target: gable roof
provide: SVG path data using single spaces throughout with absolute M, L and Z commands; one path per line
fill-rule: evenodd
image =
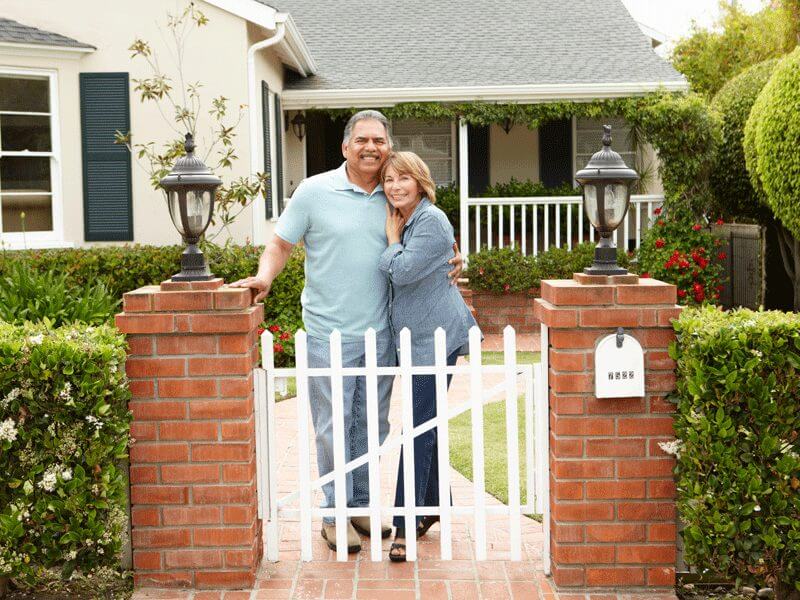
M 56 33 L 25 25 L 10 19 L 0 17 L 0 42 L 27 45 L 37 45 L 50 47 L 73 48 L 77 49 L 94 50 L 95 47 Z
M 490 87 L 631 84 L 652 89 L 662 86 L 685 89 L 685 79 L 667 62 L 653 52 L 651 43 L 619 0 L 436 0 L 405 0 L 401 2 L 350 0 L 323 3 L 318 0 L 257 0 L 291 14 L 317 62 L 318 74 L 305 78 L 289 77 L 286 87 L 291 97 L 307 91 L 310 97 L 330 90 L 448 88 L 492 88 Z

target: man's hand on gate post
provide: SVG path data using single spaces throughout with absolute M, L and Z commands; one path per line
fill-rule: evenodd
M 259 302 L 265 298 L 269 293 L 271 286 L 271 282 L 264 278 L 258 276 L 254 276 L 238 280 L 230 284 L 229 287 L 239 287 L 250 288 L 257 292 L 254 297 L 254 302 Z
M 463 258 L 459 250 L 457 243 L 453 243 L 453 248 L 455 255 L 447 262 L 455 267 L 448 274 L 451 285 L 456 285 L 459 277 L 463 269 Z

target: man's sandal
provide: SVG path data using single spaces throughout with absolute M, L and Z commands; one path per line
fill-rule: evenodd
M 433 524 L 440 521 L 440 517 L 435 515 L 430 515 L 422 518 L 420 522 L 417 526 L 416 532 L 417 538 L 423 537 L 427 532 Z
M 396 530 L 395 540 L 391 545 L 389 552 L 389 559 L 393 562 L 406 562 L 406 544 L 397 542 L 398 539 L 405 539 L 404 529 L 399 527 Z M 396 551 L 402 551 L 402 554 Z

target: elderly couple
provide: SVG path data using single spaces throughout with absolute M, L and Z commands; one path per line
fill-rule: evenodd
M 345 161 L 340 168 L 308 178 L 299 185 L 261 257 L 257 274 L 230 285 L 257 289 L 256 301 L 264 298 L 289 257 L 293 245 L 302 240 L 306 249 L 305 282 L 302 298 L 304 324 L 308 335 L 308 359 L 310 367 L 329 367 L 329 336 L 334 329 L 341 331 L 344 367 L 365 366 L 364 332 L 371 327 L 377 332 L 378 365 L 396 366 L 400 330 L 407 326 L 411 330 L 413 364 L 418 366 L 434 364 L 434 330 L 440 326 L 446 331 L 448 364 L 454 364 L 467 345 L 469 328 L 476 323 L 453 282 L 463 266 L 447 216 L 435 206 L 435 186 L 427 165 L 413 152 L 393 152 L 389 124 L 382 113 L 367 109 L 354 115 L 344 129 L 342 151 Z M 316 435 L 317 457 L 320 476 L 333 470 L 333 433 L 330 377 L 311 377 L 309 382 L 310 404 Z M 344 425 L 347 462 L 360 456 L 367 450 L 367 419 L 365 381 L 363 377 L 344 377 Z M 437 433 L 434 429 L 416 437 L 414 448 L 416 506 L 438 506 Z M 412 385 L 415 426 L 436 416 L 435 379 L 433 375 L 414 375 Z M 369 506 L 368 466 L 363 465 L 347 476 L 347 500 L 350 507 Z M 392 377 L 382 376 L 378 384 L 379 436 L 381 444 L 387 436 Z M 353 517 L 348 524 L 348 552 L 359 552 L 361 545 L 358 533 L 369 535 L 369 517 Z M 394 561 L 405 561 L 404 518 L 395 516 L 396 535 L 388 557 Z M 335 522 L 326 516 L 320 533 L 332 550 L 336 548 Z M 417 517 L 417 536 L 423 536 L 439 517 Z M 394 505 L 404 506 L 402 453 Z M 325 484 L 323 507 L 334 507 L 334 483 Z M 382 538 L 391 535 L 391 525 L 382 522 Z

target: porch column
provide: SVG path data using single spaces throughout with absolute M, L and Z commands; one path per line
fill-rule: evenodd
M 253 369 L 258 360 L 257 329 L 263 318 L 263 305 L 252 306 L 250 289 L 223 288 L 221 278 L 205 282 L 165 282 L 158 286 L 147 286 L 124 295 L 123 313 L 116 316 L 116 326 L 127 335 L 129 347 L 126 370 L 132 395 L 129 407 L 133 415 L 130 460 L 132 541 L 135 585 L 147 587 L 221 588 L 251 588 L 262 553 L 261 529 L 257 508 Z
M 468 124 L 463 118 L 459 120 L 458 145 L 459 169 L 460 224 L 460 250 L 465 259 L 468 259 L 469 249 L 469 208 L 467 203 L 469 195 L 469 167 Z
M 670 321 L 679 316 L 675 285 L 629 275 L 618 277 L 589 277 L 576 273 L 576 280 L 542 281 L 542 297 L 536 301 L 535 314 L 548 328 L 547 348 L 550 428 L 550 509 L 552 577 L 559 590 L 616 590 L 627 592 L 638 590 L 671 595 L 675 581 L 676 559 L 676 512 L 673 458 L 662 451 L 658 443 L 673 439 L 673 405 L 664 398 L 675 386 L 675 366 L 666 349 L 675 337 Z M 600 340 L 620 328 L 639 342 L 644 353 L 644 397 L 598 399 L 595 395 L 595 350 Z

